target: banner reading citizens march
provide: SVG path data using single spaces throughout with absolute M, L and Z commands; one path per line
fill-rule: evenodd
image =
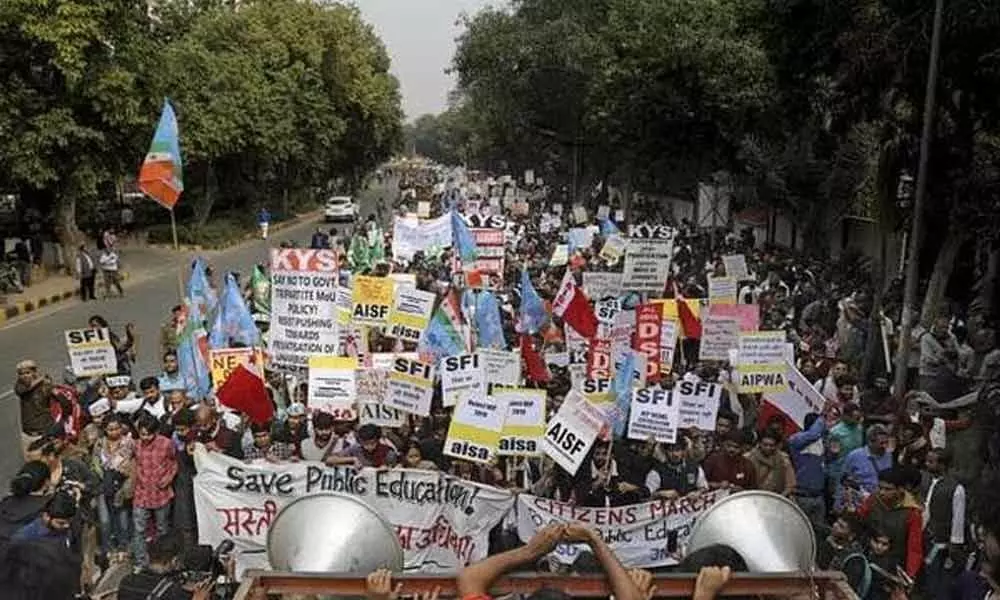
M 680 561 L 695 521 L 717 502 L 729 494 L 727 490 L 720 489 L 671 500 L 658 500 L 625 506 L 606 508 L 588 508 L 575 506 L 545 498 L 524 494 L 517 496 L 517 529 L 519 538 L 526 543 L 540 528 L 552 523 L 579 522 L 598 530 L 615 554 L 627 568 L 648 568 L 677 565 Z M 573 564 L 586 547 L 582 545 L 560 544 L 551 555 L 564 564 Z
M 269 569 L 265 551 L 269 526 L 281 509 L 296 498 L 312 494 L 336 492 L 354 495 L 368 503 L 394 526 L 403 550 L 406 571 L 453 572 L 488 555 L 488 533 L 504 517 L 513 505 L 514 497 L 510 492 L 452 477 L 436 471 L 400 469 L 384 470 L 328 467 L 318 462 L 279 464 L 242 462 L 218 453 L 209 453 L 200 446 L 194 455 L 198 473 L 193 482 L 200 543 L 215 546 L 225 539 L 233 540 L 243 562 L 238 567 Z

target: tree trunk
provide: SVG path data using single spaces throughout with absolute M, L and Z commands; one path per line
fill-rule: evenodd
M 56 198 L 56 212 L 55 233 L 62 250 L 63 259 L 67 268 L 72 269 L 77 247 L 83 242 L 85 237 L 76 224 L 75 214 L 76 200 L 71 194 L 59 193 Z
M 946 288 L 950 279 L 959 251 L 966 240 L 967 234 L 961 233 L 950 228 L 935 262 L 934 269 L 928 284 L 921 313 L 921 323 L 925 328 L 929 328 L 940 311 Z M 911 257 L 911 261 L 917 258 Z
M 199 228 L 205 225 L 210 217 L 215 200 L 214 187 L 214 170 L 211 162 L 207 162 L 204 167 L 203 194 L 200 202 L 194 202 L 195 220 Z

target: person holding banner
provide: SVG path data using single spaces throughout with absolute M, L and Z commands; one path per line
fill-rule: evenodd
M 647 590 L 640 590 L 630 575 L 598 532 L 579 523 L 551 524 L 539 530 L 524 546 L 491 556 L 462 570 L 456 579 L 460 600 L 492 600 L 489 592 L 496 580 L 506 573 L 514 570 L 523 565 L 533 565 L 541 558 L 551 552 L 561 543 L 584 544 L 589 546 L 607 578 L 614 598 L 618 600 L 647 600 Z M 544 598 L 548 600 L 572 600 L 569 595 L 557 590 L 541 589 L 528 596 L 529 600 Z

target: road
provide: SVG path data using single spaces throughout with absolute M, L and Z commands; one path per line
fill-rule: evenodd
M 31 314 L 0 329 L 0 364 L 7 367 L 7 382 L 0 385 L 0 496 L 5 495 L 8 483 L 22 464 L 19 428 L 19 403 L 11 388 L 16 377 L 14 367 L 18 361 L 31 358 L 54 379 L 61 379 L 63 370 L 68 363 L 63 334 L 64 330 L 85 327 L 91 315 L 99 314 L 108 320 L 113 331 L 123 336 L 125 323 L 134 323 L 136 328 L 138 357 L 133 376 L 157 375 L 160 371 L 160 328 L 169 316 L 170 308 L 179 303 L 179 273 L 187 274 L 187 268 L 198 254 L 179 252 L 173 265 L 164 265 L 162 273 L 127 287 L 125 298 L 85 303 L 73 301 Z M 319 218 L 275 232 L 267 241 L 257 239 L 222 251 L 201 253 L 212 265 L 218 278 L 223 272 L 238 271 L 246 278 L 254 264 L 267 262 L 269 249 L 288 239 L 307 246 L 312 233 L 321 222 Z M 374 212 L 377 197 L 393 198 L 386 187 L 378 186 L 364 191 L 359 199 L 360 221 Z M 342 236 L 348 231 L 349 224 L 335 224 Z

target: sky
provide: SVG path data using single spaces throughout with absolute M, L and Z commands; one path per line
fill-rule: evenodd
M 442 112 L 447 106 L 447 96 L 454 86 L 454 77 L 446 74 L 455 50 L 455 40 L 462 31 L 456 23 L 463 12 L 472 14 L 487 6 L 501 6 L 503 0 L 354 0 L 365 18 L 375 29 L 386 46 L 392 61 L 392 71 L 400 81 L 404 110 L 408 121 L 425 114 Z

